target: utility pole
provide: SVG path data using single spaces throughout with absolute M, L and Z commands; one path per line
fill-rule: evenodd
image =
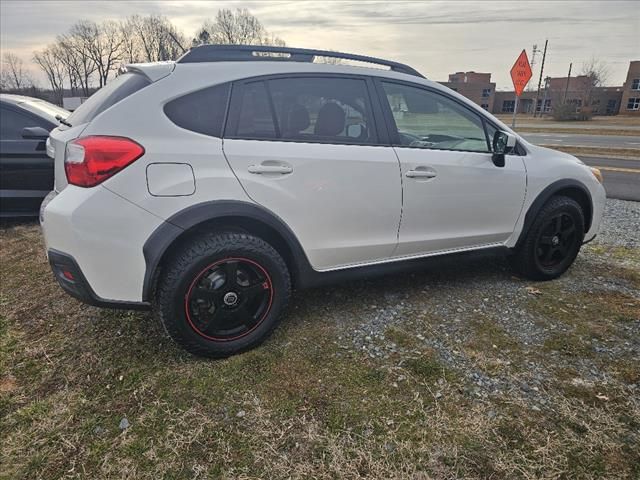
M 568 75 L 566 85 L 564 94 L 563 103 L 566 103 L 566 99 L 568 91 L 571 75 L 572 67 L 572 63 L 570 63 Z
M 534 110 L 534 117 L 538 116 L 537 115 L 537 105 L 540 93 L 541 86 L 543 77 L 544 66 L 546 57 L 548 42 L 548 38 L 545 43 L 541 65 L 539 80 L 537 91 L 535 99 Z M 542 112 L 543 107 L 542 103 L 540 111 L 542 115 Z

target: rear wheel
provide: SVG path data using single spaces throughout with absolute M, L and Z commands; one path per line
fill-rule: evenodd
M 223 357 L 249 349 L 261 343 L 276 327 L 280 316 L 287 303 L 290 291 L 290 278 L 285 262 L 275 249 L 259 238 L 241 233 L 206 234 L 193 240 L 178 251 L 169 261 L 163 271 L 156 290 L 156 310 L 169 335 L 179 344 L 194 354 L 213 357 Z
M 515 250 L 514 255 L 510 258 L 513 268 L 526 277 L 535 280 L 548 280 L 556 278 L 563 274 L 572 264 L 577 256 L 584 238 L 584 216 L 580 205 L 573 199 L 566 197 L 558 196 L 549 200 L 538 214 L 520 247 Z

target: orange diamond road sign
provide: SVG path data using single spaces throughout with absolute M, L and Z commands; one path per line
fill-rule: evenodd
M 520 96 L 528 82 L 532 76 L 532 72 L 525 49 L 522 51 L 515 63 L 510 71 L 511 76 L 515 90 L 516 96 Z

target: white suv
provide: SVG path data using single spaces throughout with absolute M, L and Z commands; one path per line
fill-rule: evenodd
M 134 65 L 94 95 L 52 132 L 46 149 L 55 159 L 55 189 L 43 203 L 41 218 L 50 264 L 63 290 L 88 303 L 104 307 L 147 308 L 153 306 L 172 338 L 193 353 L 217 357 L 229 355 L 257 345 L 273 330 L 286 305 L 291 289 L 386 271 L 415 258 L 498 247 L 505 250 L 520 275 L 542 280 L 558 277 L 572 264 L 582 244 L 596 236 L 606 198 L 600 173 L 567 154 L 531 145 L 487 112 L 455 92 L 425 78 L 410 67 L 386 60 L 332 52 L 285 48 L 207 45 L 192 49 L 176 62 Z M 317 56 L 382 65 L 386 69 L 313 62 Z

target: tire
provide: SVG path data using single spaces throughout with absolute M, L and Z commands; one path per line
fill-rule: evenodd
M 513 254 L 509 259 L 514 270 L 525 277 L 534 280 L 551 280 L 559 277 L 572 265 L 580 250 L 584 237 L 584 215 L 581 207 L 575 200 L 562 196 L 554 196 L 541 209 L 519 247 L 514 250 Z
M 290 276 L 283 258 L 273 247 L 261 239 L 244 233 L 208 233 L 199 236 L 182 245 L 166 264 L 159 278 L 155 292 L 154 308 L 168 335 L 183 348 L 196 355 L 217 358 L 225 357 L 251 349 L 265 340 L 276 327 L 287 304 L 290 293 Z

